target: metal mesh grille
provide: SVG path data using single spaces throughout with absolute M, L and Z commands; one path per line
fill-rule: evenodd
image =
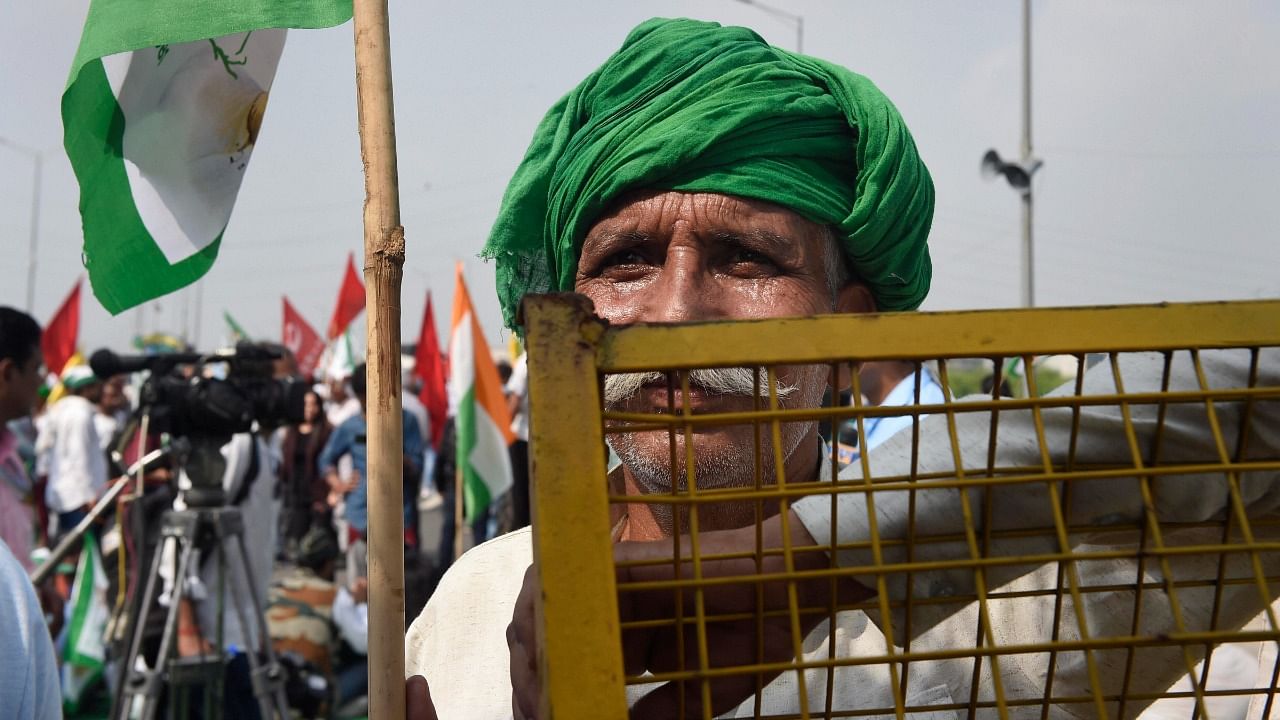
M 553 710 L 592 697 L 584 706 L 616 707 L 622 695 L 679 717 L 1113 717 L 1269 716 L 1275 703 L 1277 619 L 1272 608 L 1280 583 L 1280 349 L 1278 303 L 937 314 L 602 329 L 566 300 L 544 299 L 529 305 L 537 563 L 543 585 L 543 681 Z M 583 668 L 604 662 L 572 650 L 594 628 L 615 672 L 582 688 Z M 890 402 L 873 406 L 866 398 L 873 365 L 896 370 Z M 587 547 L 607 563 L 557 574 L 568 548 Z M 601 482 L 572 477 L 552 453 L 571 446 Z M 639 552 L 613 551 L 615 541 L 664 539 Z M 614 624 L 566 623 L 556 618 L 610 615 Z M 700 369 L 741 367 L 736 384 Z M 990 372 L 992 391 L 958 397 Z M 795 542 L 798 521 L 816 544 Z M 901 426 L 881 443 L 887 423 Z

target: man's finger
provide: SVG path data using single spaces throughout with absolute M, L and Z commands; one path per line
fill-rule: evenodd
M 425 677 L 416 675 L 409 678 L 406 682 L 406 720 L 439 720 L 431 698 L 429 687 Z
M 538 585 L 535 569 L 531 566 L 525 573 L 524 583 L 514 608 L 512 621 L 508 626 L 506 634 L 510 655 L 510 673 L 512 688 L 512 710 L 516 720 L 531 720 L 538 716 L 541 693 L 536 663 L 536 622 L 535 601 Z

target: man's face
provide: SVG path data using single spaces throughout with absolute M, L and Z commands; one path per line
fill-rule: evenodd
M 104 382 L 98 403 L 104 412 L 113 413 L 127 407 L 128 401 L 124 393 L 124 375 L 111 377 Z
M 833 289 L 833 241 L 823 227 L 773 204 L 710 193 L 653 192 L 631 197 L 599 219 L 586 235 L 578 266 L 576 290 L 592 299 L 598 315 L 614 324 L 765 318 L 873 310 L 869 292 L 859 283 Z M 694 434 L 695 475 L 700 487 L 750 485 L 753 481 L 754 428 L 747 426 L 700 428 Z M 611 435 L 611 443 L 643 492 L 670 492 L 671 450 L 667 432 Z M 778 368 L 779 383 L 794 387 L 783 407 L 817 407 L 829 380 L 825 365 Z M 815 423 L 793 423 L 783 426 L 782 451 L 789 473 L 811 473 L 819 458 Z M 715 391 L 691 385 L 688 399 L 682 396 L 677 379 L 673 401 L 676 413 L 687 403 L 693 412 L 728 412 L 752 409 L 752 393 Z M 636 394 L 612 402 L 613 408 L 644 412 L 669 412 L 666 380 L 644 384 Z M 761 447 L 761 466 L 767 482 L 773 477 L 772 446 Z M 677 477 L 685 475 L 683 439 L 677 435 Z
M 31 352 L 25 363 L 19 363 L 11 359 L 0 359 L 0 423 L 25 416 L 34 408 L 42 378 L 43 358 L 38 345 Z
M 340 403 L 346 400 L 348 396 L 346 389 L 346 379 L 330 378 L 328 382 L 330 397 L 335 402 Z

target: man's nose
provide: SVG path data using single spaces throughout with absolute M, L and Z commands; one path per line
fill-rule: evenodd
M 651 287 L 651 293 L 647 303 L 644 321 L 653 322 L 682 322 L 714 319 L 723 315 L 718 301 L 719 294 L 700 253 L 693 249 L 680 248 L 669 251 L 657 283 Z

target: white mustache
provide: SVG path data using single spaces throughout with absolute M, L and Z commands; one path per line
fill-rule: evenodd
M 752 397 L 756 395 L 755 371 L 749 367 L 696 369 L 687 371 L 690 385 L 698 387 L 712 394 Z M 667 382 L 667 374 L 656 371 L 608 375 L 605 380 L 605 402 L 607 406 L 615 405 L 636 395 L 646 384 Z M 775 375 L 777 398 L 781 402 L 796 392 L 799 387 L 777 380 Z M 759 398 L 768 399 L 767 374 L 765 368 L 758 368 L 761 378 Z M 679 388 L 678 378 L 673 380 L 673 386 Z

